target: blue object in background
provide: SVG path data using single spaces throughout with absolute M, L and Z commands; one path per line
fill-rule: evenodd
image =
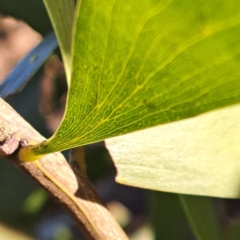
M 47 127 L 44 119 L 39 112 L 39 103 L 40 89 L 43 72 L 38 70 L 52 53 L 58 44 L 54 33 L 50 33 L 35 47 L 26 55 L 21 59 L 0 85 L 0 97 L 4 97 L 6 102 L 26 120 L 35 129 L 43 135 L 44 137 L 49 138 L 52 134 Z M 10 162 L 4 159 L 0 159 L 0 187 L 1 191 L 0 198 L 0 221 L 11 226 L 17 226 L 20 228 L 26 227 L 27 225 L 32 227 L 36 226 L 32 218 L 20 220 L 25 216 L 22 211 L 22 207 L 26 199 L 38 186 L 27 176 L 14 167 Z M 24 87 L 29 79 L 30 80 L 26 87 Z
M 52 53 L 57 47 L 58 46 L 58 42 L 56 37 L 54 33 L 53 32 L 49 34 L 33 49 L 19 62 L 5 79 L 0 86 L 0 97 L 3 98 L 18 91 L 22 89 L 26 83 L 36 72 L 43 64 Z

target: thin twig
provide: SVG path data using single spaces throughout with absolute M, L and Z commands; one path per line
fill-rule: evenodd
M 96 240 L 124 240 L 128 239 L 125 234 L 102 203 L 84 174 L 78 171 L 76 175 L 73 170 L 69 165 L 61 153 L 54 153 L 42 158 L 38 161 L 25 163 L 19 161 L 17 154 L 21 141 L 25 140 L 29 142 L 34 141 L 40 142 L 44 140 L 44 138 L 10 107 L 4 100 L 0 99 L 0 157 L 7 157 L 11 163 L 31 177 L 50 193 L 50 195 L 62 205 L 75 220 L 76 222 L 81 228 L 87 239 Z

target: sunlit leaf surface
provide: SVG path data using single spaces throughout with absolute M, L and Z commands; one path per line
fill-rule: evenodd
M 36 155 L 74 147 L 153 126 L 191 117 L 215 109 L 240 102 L 240 14 L 239 1 L 234 0 L 224 1 L 165 0 L 161 1 L 147 0 L 138 1 L 108 0 L 82 0 L 78 7 L 75 30 L 72 75 L 65 118 L 54 136 L 40 145 L 33 147 L 32 153 Z M 239 167 L 238 143 L 237 124 L 234 111 L 224 117 L 233 121 L 231 126 L 224 126 L 224 120 L 216 130 L 218 115 L 207 121 L 202 114 L 200 122 L 184 126 L 177 122 L 161 127 L 162 130 L 147 134 L 145 143 L 140 136 L 125 143 L 126 137 L 118 150 L 129 153 L 116 159 L 122 182 L 144 187 L 172 191 L 221 196 L 235 197 L 238 193 Z M 131 143 L 137 143 L 143 151 L 141 157 L 129 154 L 133 149 Z
M 125 184 L 152 189 L 164 191 L 220 197 L 233 198 L 240 197 L 240 149 L 239 145 L 240 141 L 240 105 L 237 105 L 223 109 L 214 111 L 192 118 L 144 130 L 134 133 L 112 138 L 106 140 L 106 144 L 115 163 L 118 171 L 117 181 Z

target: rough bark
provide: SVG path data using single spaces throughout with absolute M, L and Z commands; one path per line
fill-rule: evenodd
M 0 99 L 0 158 L 5 157 L 18 168 L 30 176 L 44 188 L 49 192 L 51 196 L 55 198 L 73 217 L 81 228 L 87 239 L 102 240 L 109 240 L 128 239 L 125 234 L 102 203 L 84 174 L 78 171 L 78 174 L 71 168 L 63 156 L 59 153 L 50 154 L 38 160 L 38 161 L 26 163 L 19 161 L 17 152 L 22 142 L 31 141 L 35 141 L 39 142 L 45 139 L 35 130 L 20 116 L 7 104 L 4 100 Z

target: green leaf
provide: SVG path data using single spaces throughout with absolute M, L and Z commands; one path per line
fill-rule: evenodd
M 189 238 L 190 229 L 178 196 L 178 194 L 172 194 L 161 192 L 152 191 L 150 194 L 149 204 L 150 214 L 150 218 L 155 235 L 155 240 L 183 240 Z
M 240 105 L 230 107 L 213 111 L 195 117 L 164 125 L 151 128 L 134 133 L 112 138 L 106 140 L 106 145 L 114 161 L 118 171 L 117 181 L 126 184 L 145 188 L 171 192 L 231 198 L 240 198 L 240 153 L 239 148 L 240 136 L 239 132 L 240 126 Z
M 196 238 L 196 240 L 204 240 L 209 239 L 214 240 L 218 240 L 222 239 L 222 233 L 220 230 L 220 225 L 217 219 L 216 211 L 215 211 L 212 200 L 211 198 L 195 196 L 181 195 L 179 195 L 180 202 L 181 202 L 187 218 Z
M 75 6 L 74 5 L 74 0 L 43 0 L 46 7 L 54 28 L 56 35 L 58 38 L 59 43 L 63 59 L 68 83 L 69 83 L 71 76 L 71 66 L 72 58 L 71 54 L 72 42 L 72 34 L 73 22 Z
M 194 116 L 207 111 L 240 102 L 239 82 L 240 42 L 240 15 L 239 4 L 237 0 L 223 1 L 212 0 L 214 1 L 172 0 L 156 1 L 152 0 L 110 1 L 82 0 L 78 7 L 75 27 L 72 76 L 69 92 L 67 107 L 64 119 L 55 135 L 40 145 L 30 148 L 31 154 L 24 154 L 27 160 L 32 160 L 35 156 L 86 144 L 137 130 Z

